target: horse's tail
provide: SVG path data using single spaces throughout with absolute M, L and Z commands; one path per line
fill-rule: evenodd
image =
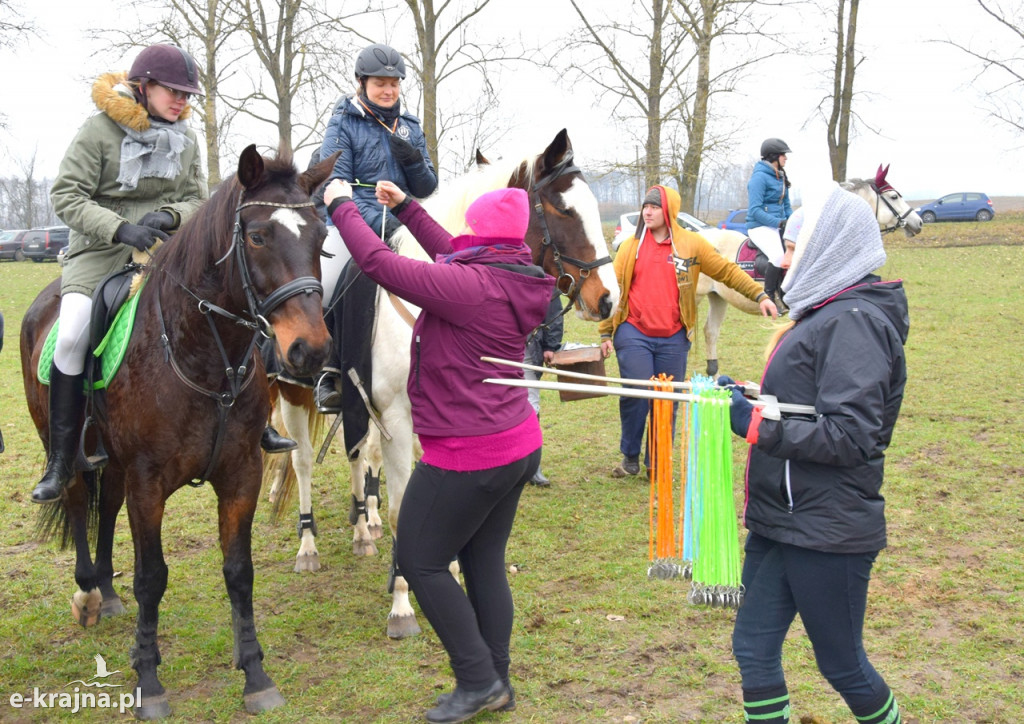
M 58 540 L 60 549 L 65 551 L 74 544 L 73 532 L 66 502 L 42 505 L 36 522 L 35 531 L 37 539 L 42 542 Z M 86 527 L 89 544 L 95 544 L 99 523 L 99 513 L 100 487 L 98 471 L 83 471 L 81 475 L 81 484 L 84 485 L 86 498 Z
M 297 478 L 289 454 L 268 454 L 263 452 L 263 472 L 262 487 L 267 490 L 269 485 L 277 488 L 273 498 L 271 512 L 271 522 L 276 525 L 290 505 L 295 496 L 295 491 Z M 283 429 L 281 434 L 288 434 Z

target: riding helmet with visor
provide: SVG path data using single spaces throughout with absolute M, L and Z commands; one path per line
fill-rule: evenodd
M 130 68 L 128 78 L 134 81 L 149 81 L 156 82 L 166 87 L 191 94 L 203 94 L 199 82 L 199 68 L 195 60 L 189 53 L 177 46 L 168 44 L 154 44 L 141 51 Z
M 404 79 L 406 75 L 406 70 L 404 62 L 400 54 L 390 46 L 378 43 L 369 46 L 362 50 L 357 57 L 355 64 L 355 78 L 360 79 L 371 76 L 378 77 L 390 77 Z
M 771 162 L 777 159 L 779 155 L 792 153 L 786 142 L 779 138 L 767 138 L 761 145 L 761 158 Z

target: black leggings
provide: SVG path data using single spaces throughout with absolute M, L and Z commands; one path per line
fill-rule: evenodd
M 540 460 L 540 449 L 523 458 L 504 466 L 473 472 L 454 472 L 420 462 L 415 467 L 402 502 L 397 531 L 397 562 L 421 609 L 447 650 L 458 686 L 471 690 L 484 689 L 499 678 L 508 681 L 509 648 L 513 619 L 513 603 L 505 568 L 505 551 L 523 486 L 537 470 Z M 449 564 L 457 555 L 466 584 L 465 592 L 449 572 Z

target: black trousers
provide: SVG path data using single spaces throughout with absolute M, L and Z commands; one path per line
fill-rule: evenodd
M 505 466 L 471 472 L 454 472 L 419 462 L 412 474 L 400 510 L 397 535 L 397 561 L 420 606 L 447 651 L 458 685 L 471 691 L 485 688 L 498 678 L 508 680 L 509 646 L 513 621 L 513 602 L 506 574 L 505 551 L 523 487 L 539 467 L 540 450 Z M 449 573 L 449 563 L 457 556 L 464 576 L 465 591 Z

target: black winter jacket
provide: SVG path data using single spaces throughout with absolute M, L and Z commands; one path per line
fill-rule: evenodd
M 750 448 L 746 479 L 745 525 L 749 530 L 776 541 L 827 552 L 853 553 L 878 551 L 887 545 L 882 486 L 885 455 L 900 408 L 907 375 L 903 345 L 909 330 L 908 304 L 901 282 L 881 282 L 877 276 L 869 276 L 817 306 L 785 333 L 769 358 L 762 381 L 762 393 L 776 396 L 780 402 L 814 405 L 817 416 L 783 416 L 780 421 L 763 420 L 758 427 L 758 442 Z

